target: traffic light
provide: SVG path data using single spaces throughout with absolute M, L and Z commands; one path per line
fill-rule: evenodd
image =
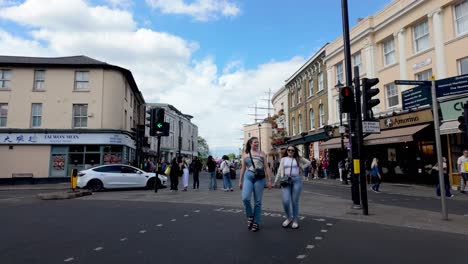
M 354 106 L 354 94 L 352 88 L 353 87 L 345 86 L 340 88 L 339 101 L 340 99 L 340 109 L 341 113 L 350 113 L 355 111 Z
M 146 112 L 146 126 L 149 127 L 150 130 L 149 135 L 152 136 L 156 136 L 155 124 L 155 120 L 156 112 L 157 109 L 153 108 L 149 108 Z
M 364 120 L 373 120 L 374 118 L 372 108 L 376 106 L 381 102 L 378 98 L 373 99 L 371 98 L 376 95 L 381 91 L 377 88 L 372 87 L 379 83 L 379 79 L 377 78 L 373 78 L 369 79 L 367 78 L 363 78 L 362 81 L 362 95 L 363 99 L 362 104 L 362 111 Z
M 468 105 L 466 102 L 464 105 L 464 110 L 463 115 L 458 117 L 458 122 L 460 123 L 458 127 L 460 130 L 466 133 L 468 132 Z
M 165 116 L 165 112 L 164 108 L 157 108 L 155 113 L 154 120 L 154 126 L 155 134 L 157 134 L 159 136 L 163 134 L 164 132 L 164 125 L 165 121 L 164 120 Z

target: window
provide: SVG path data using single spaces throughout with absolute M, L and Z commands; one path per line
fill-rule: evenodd
M 291 106 L 294 106 L 295 104 L 295 95 L 294 90 L 291 94 Z
M 359 70 L 360 75 L 361 74 L 363 73 L 362 70 L 362 66 L 361 53 L 359 52 L 357 53 L 352 56 L 353 68 L 355 67 L 353 66 L 358 66 Z
M 302 90 L 300 86 L 297 91 L 298 99 L 298 104 L 300 104 L 302 100 Z
M 6 127 L 7 123 L 8 109 L 8 104 L 4 104 L 0 103 L 0 127 Z
M 424 71 L 416 74 L 415 77 L 416 80 L 422 80 L 427 81 L 425 80 L 430 80 L 430 78 L 432 75 L 432 69 L 431 69 Z
M 98 172 L 109 173 L 121 173 L 122 167 L 123 166 L 110 165 L 112 166 L 105 166 L 97 168 L 94 168 L 93 170 Z
M 341 61 L 339 64 L 335 65 L 335 75 L 336 73 L 335 80 L 336 78 L 336 83 L 340 82 L 342 83 L 344 82 L 343 69 L 343 64 Z
M 388 108 L 396 106 L 399 104 L 398 97 L 398 91 L 396 85 L 392 83 L 385 85 L 386 94 L 387 100 L 387 106 Z
M 309 82 L 309 96 L 312 96 L 313 95 L 314 85 L 313 79 L 310 79 Z
M 45 71 L 43 70 L 35 70 L 34 75 L 34 85 L 33 89 L 41 91 L 45 89 L 44 85 L 45 79 Z
M 466 58 L 462 58 L 464 59 L 459 60 L 459 73 L 462 74 L 468 74 L 468 57 Z
M 75 74 L 75 90 L 89 90 L 89 72 L 87 71 L 76 71 Z
M 314 110 L 312 108 L 309 110 L 310 122 L 310 128 L 311 130 L 315 129 L 315 121 Z
M 291 122 L 292 126 L 292 135 L 295 135 L 296 134 L 295 123 L 295 118 L 293 117 Z
M 468 1 L 464 1 L 455 6 L 455 18 L 457 34 L 461 34 L 468 33 Z
M 384 66 L 393 64 L 394 62 L 395 64 L 395 56 L 394 41 L 393 39 L 389 39 L 383 43 L 384 64 Z
M 0 89 L 9 89 L 10 87 L 11 71 L 9 70 L 0 70 Z
M 130 106 L 132 109 L 133 105 L 133 95 L 134 94 L 130 93 Z
M 298 118 L 298 132 L 301 133 L 302 133 L 302 115 L 299 115 Z
M 414 48 L 415 53 L 425 50 L 429 48 L 429 36 L 428 25 L 427 21 L 425 21 L 413 27 Z
M 323 104 L 320 104 L 319 107 L 319 123 L 320 127 L 323 127 L 324 126 L 325 114 Z
M 324 89 L 323 84 L 323 74 L 321 71 L 318 76 L 318 91 L 322 91 Z
M 42 115 L 42 104 L 40 103 L 34 103 L 32 104 L 31 113 L 32 113 L 31 120 L 31 127 L 41 127 Z
M 88 105 L 86 104 L 74 104 L 73 107 L 73 127 L 76 128 L 83 128 L 87 127 L 87 111 Z
M 340 119 L 340 107 L 339 96 L 336 96 L 335 99 L 335 119 L 336 117 L 335 121 L 341 120 Z

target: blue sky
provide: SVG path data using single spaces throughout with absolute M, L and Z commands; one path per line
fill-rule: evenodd
M 136 1 L 122 0 L 0 0 L 0 45 L 1 55 L 29 56 L 62 56 L 85 55 L 130 69 L 147 102 L 162 102 L 172 104 L 183 112 L 194 116 L 193 122 L 199 126 L 199 134 L 206 139 L 212 149 L 232 149 L 236 154 L 242 143 L 242 124 L 253 123 L 250 107 L 261 101 L 268 89 L 275 91 L 283 85 L 284 80 L 290 76 L 311 56 L 326 43 L 334 40 L 342 34 L 341 13 L 341 0 L 326 1 L 314 0 L 269 1 L 265 0 L 236 1 L 230 0 L 143 0 Z M 390 0 L 348 0 L 350 27 L 356 24 L 357 18 L 373 15 L 391 2 Z

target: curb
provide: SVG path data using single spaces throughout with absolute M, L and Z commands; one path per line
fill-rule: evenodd
M 79 190 L 77 191 L 57 192 L 45 193 L 41 193 L 37 194 L 37 198 L 43 200 L 56 200 L 69 199 L 76 198 L 84 196 L 92 195 L 92 191 L 83 190 Z

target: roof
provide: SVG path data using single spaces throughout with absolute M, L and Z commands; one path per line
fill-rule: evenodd
M 130 70 L 114 65 L 104 62 L 82 55 L 77 56 L 61 57 L 35 57 L 13 56 L 0 56 L 0 67 L 35 67 L 66 68 L 95 68 L 112 69 L 121 72 L 126 78 L 132 88 L 134 93 L 140 96 L 141 99 L 145 104 L 143 96 L 136 83 Z

